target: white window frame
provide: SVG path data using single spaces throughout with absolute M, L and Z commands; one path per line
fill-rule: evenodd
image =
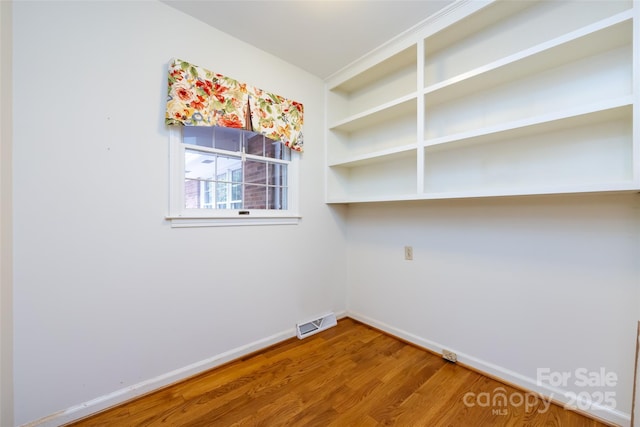
M 299 169 L 300 153 L 291 149 L 291 160 L 288 166 L 288 210 L 273 210 L 251 209 L 232 210 L 220 209 L 185 209 L 184 183 L 185 179 L 185 151 L 188 146 L 182 143 L 182 127 L 176 126 L 169 126 L 169 213 L 165 218 L 171 222 L 171 227 L 193 227 L 226 226 L 298 224 L 301 217 L 299 213 Z M 228 153 L 235 155 L 239 153 Z

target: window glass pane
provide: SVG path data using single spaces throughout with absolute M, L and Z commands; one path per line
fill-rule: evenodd
M 182 128 L 183 139 L 183 143 L 188 144 L 208 147 L 213 148 L 213 138 L 214 128 L 212 127 L 186 126 Z
M 216 182 L 216 201 L 218 204 L 222 203 L 226 203 L 229 198 L 229 196 L 227 190 L 227 184 L 222 182 Z M 216 206 L 217 209 L 224 209 L 224 207 Z
M 283 160 L 286 160 L 286 156 L 290 154 L 290 149 L 282 144 L 281 142 L 268 139 L 266 139 L 265 156 L 271 158 Z
M 246 131 L 247 144 L 246 153 L 249 154 L 282 160 L 290 160 L 291 156 L 291 150 L 280 142 L 272 140 L 256 133 Z
M 276 164 L 272 163 L 268 165 L 268 184 L 270 185 L 287 186 L 287 165 L 283 164 Z
M 244 198 L 244 209 L 266 209 L 268 200 L 267 193 L 268 187 L 261 185 L 245 185 Z
M 214 195 L 213 191 L 214 187 L 214 183 L 209 181 L 200 181 L 202 195 L 201 200 L 201 208 L 210 209 L 214 208 Z
M 250 183 L 261 184 L 265 185 L 267 181 L 267 163 L 259 161 L 251 160 L 246 160 L 245 165 L 245 182 Z
M 269 187 L 269 196 L 268 201 L 269 199 L 268 209 L 280 210 L 284 210 L 288 209 L 287 198 L 287 189 L 283 187 Z
M 231 187 L 231 196 L 232 202 L 234 205 L 238 204 L 238 208 L 242 208 L 242 184 L 232 184 Z
M 185 151 L 185 178 L 190 179 L 198 179 L 202 180 L 211 179 L 215 176 L 215 162 L 216 156 L 215 154 L 205 153 L 189 149 Z
M 232 176 L 231 181 L 234 182 L 242 182 L 242 169 L 240 168 L 232 171 Z
M 291 149 L 287 147 L 280 142 L 276 141 L 266 140 L 269 142 L 267 150 L 267 156 L 275 159 L 284 160 L 291 160 Z
M 242 130 L 230 128 L 220 127 L 214 127 L 215 132 L 214 137 L 214 141 L 213 148 L 230 151 L 239 152 L 241 151 L 241 146 L 243 134 Z
M 224 182 L 216 182 L 216 209 L 224 209 L 226 205 L 229 201 L 230 196 L 228 193 L 228 184 Z
M 201 190 L 200 185 L 201 181 L 195 180 L 185 179 L 184 198 L 185 196 L 185 208 L 190 209 L 197 209 L 201 208 L 200 203 L 200 192 Z
M 242 166 L 241 159 L 236 157 L 217 155 L 218 167 L 216 179 L 216 209 L 238 209 L 242 208 Z
M 242 184 L 233 184 L 229 182 L 216 182 L 216 209 L 242 209 Z
M 242 178 L 242 163 L 240 158 L 231 156 L 217 155 L 217 179 L 224 181 L 230 181 L 241 182 Z M 240 170 L 239 176 L 233 172 L 238 170 Z
M 265 156 L 264 151 L 265 142 L 266 138 L 260 134 L 256 134 L 252 132 L 247 132 L 246 135 L 247 140 L 247 144 L 246 153 L 249 154 L 261 156 Z

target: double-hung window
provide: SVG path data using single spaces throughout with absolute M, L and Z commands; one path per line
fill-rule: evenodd
M 295 224 L 298 220 L 298 159 L 303 147 L 303 104 L 175 58 L 169 65 L 168 78 L 168 94 L 164 121 L 170 128 L 170 219 L 173 226 L 187 226 L 274 224 Z
M 219 127 L 176 126 L 170 129 L 171 158 L 171 172 L 170 217 L 173 226 L 190 226 L 297 223 L 299 216 L 297 212 L 297 158 L 299 154 L 279 142 L 268 138 L 261 134 L 243 129 Z

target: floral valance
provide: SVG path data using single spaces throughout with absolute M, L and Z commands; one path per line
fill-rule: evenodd
M 169 66 L 168 83 L 168 96 L 165 121 L 168 125 L 203 126 L 217 126 L 248 129 L 280 142 L 297 151 L 303 151 L 303 105 L 299 103 L 224 76 L 175 58 Z

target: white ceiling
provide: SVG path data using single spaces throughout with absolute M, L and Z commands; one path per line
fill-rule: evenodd
M 276 56 L 324 79 L 373 49 L 415 25 L 455 0 L 291 0 L 285 1 L 255 0 L 163 0 L 163 2 L 220 30 Z

